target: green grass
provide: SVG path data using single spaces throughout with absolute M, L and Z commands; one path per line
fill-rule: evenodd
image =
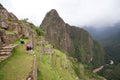
M 27 52 L 25 50 L 25 46 L 24 46 L 20 44 L 13 50 L 13 51 L 11 56 L 7 59 L 1 62 L 0 65 L 0 80 L 25 80 L 29 74 L 29 72 L 33 71 L 32 70 L 33 58 L 33 56 L 27 54 Z
M 14 41 L 13 40 L 12 44 L 20 44 L 20 39 L 18 39 Z M 20 38 L 24 40 L 25 44 L 31 40 L 28 39 Z M 22 46 L 20 47 L 24 47 L 24 48 L 26 47 Z
M 38 80 L 76 80 L 76 77 L 79 75 L 80 80 L 104 80 L 96 75 L 93 75 L 93 73 L 89 71 L 86 71 L 83 64 L 79 64 L 75 62 L 73 62 L 69 59 L 65 59 L 67 58 L 67 55 L 64 53 L 56 49 L 54 49 L 52 45 L 48 44 L 49 45 L 45 45 L 44 48 L 53 48 L 54 52 L 54 54 L 53 54 L 51 59 L 50 56 L 51 55 L 46 54 L 42 55 L 42 57 L 40 60 L 40 46 L 35 46 L 34 49 L 37 60 L 37 62 L 38 70 L 37 68 L 38 74 Z M 32 69 L 33 60 L 33 56 L 32 55 L 28 55 L 26 51 L 25 50 L 25 46 L 20 44 L 18 40 L 13 43 L 15 44 L 19 44 L 14 50 L 11 56 L 7 59 L 0 63 L 0 80 L 25 80 L 27 77 L 29 73 Z M 29 42 L 29 40 L 28 39 L 24 39 L 25 42 Z M 65 68 L 66 67 L 68 68 Z
M 50 55 L 46 54 L 42 55 L 42 57 L 40 60 L 40 52 L 39 54 L 40 47 L 35 47 L 37 48 L 34 48 L 36 52 L 35 52 L 37 57 L 38 71 L 38 80 L 76 80 L 76 77 L 79 75 L 80 80 L 102 80 L 104 79 L 100 77 L 96 75 L 95 75 L 90 71 L 88 71 L 85 69 L 83 64 L 79 64 L 68 59 L 67 63 L 66 60 L 67 55 L 64 53 L 56 49 L 52 49 L 54 50 L 54 53 L 51 59 L 50 60 Z M 52 48 L 52 45 L 48 44 L 49 45 L 44 46 L 44 48 Z M 67 68 L 64 68 L 64 66 L 67 66 Z M 78 74 L 76 72 L 77 70 Z
M 7 30 L 5 30 L 5 33 L 8 34 L 16 34 L 14 32 Z
M 68 69 L 64 69 L 64 65 L 67 65 L 65 61 L 66 55 L 62 52 L 56 49 L 53 49 L 55 53 L 54 54 L 51 59 L 50 61 L 50 55 L 45 54 L 45 55 L 42 56 L 42 59 L 40 59 L 40 57 L 39 53 L 40 55 L 39 51 L 40 47 L 36 47 L 34 48 L 36 52 L 35 52 L 37 56 L 38 70 L 38 80 L 75 80 L 76 75 L 77 76 L 73 70 L 71 66 L 71 64 L 69 61 L 68 65 L 69 65 Z M 46 45 L 45 48 L 52 48 L 52 46 L 50 45 Z M 70 73 L 70 71 L 73 71 L 73 74 Z
M 52 45 L 50 44 L 48 44 L 43 47 L 45 48 L 52 48 Z
M 56 49 L 54 49 L 55 54 L 60 56 L 64 58 L 66 57 L 65 53 L 62 52 Z

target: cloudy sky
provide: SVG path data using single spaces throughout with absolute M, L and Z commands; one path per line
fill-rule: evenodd
M 46 13 L 52 9 L 56 9 L 61 17 L 62 17 L 65 22 L 71 24 L 69 25 L 84 26 L 86 25 L 91 26 L 100 26 L 98 27 L 105 26 L 109 26 L 114 24 L 120 22 L 120 0 L 0 0 L 0 2 L 8 11 L 13 13 L 20 19 L 29 18 L 29 21 L 34 23 L 35 25 L 39 26 L 42 21 L 44 18 Z

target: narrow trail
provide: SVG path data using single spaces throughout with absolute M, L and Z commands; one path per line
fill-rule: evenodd
M 93 73 L 97 73 L 98 72 L 104 68 L 104 65 L 101 66 L 93 70 Z
M 106 65 L 113 65 L 114 63 L 113 59 L 112 61 L 111 59 L 109 64 L 107 64 L 103 65 L 93 70 L 93 73 L 96 73 L 103 69 Z

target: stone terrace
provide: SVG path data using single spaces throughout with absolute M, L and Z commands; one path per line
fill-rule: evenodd
M 6 59 L 11 55 L 12 51 L 14 48 L 15 47 L 18 45 L 10 44 L 5 46 L 4 46 L 0 48 L 0 62 Z

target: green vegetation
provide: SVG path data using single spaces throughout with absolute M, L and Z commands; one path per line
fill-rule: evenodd
M 56 49 L 52 49 L 54 50 L 54 54 L 53 54 L 51 59 L 49 54 L 45 54 L 41 56 L 43 57 L 40 59 L 40 53 L 38 53 L 38 52 L 40 48 L 38 47 L 35 48 L 35 49 L 37 57 L 38 69 L 38 80 L 75 80 L 76 75 L 77 76 L 74 71 L 73 72 L 73 74 L 69 74 L 71 73 L 69 72 L 73 70 L 72 68 L 73 67 L 70 67 L 67 69 L 64 68 L 64 65 L 67 65 L 65 61 L 66 57 L 66 55 L 58 50 Z M 45 48 L 52 48 L 52 46 L 50 45 L 46 45 Z M 70 62 L 69 61 L 68 65 L 72 64 Z
M 32 30 L 36 31 L 37 35 L 40 36 L 44 36 L 44 31 L 40 28 L 37 27 L 33 24 L 29 22 L 31 29 L 34 29 Z
M 44 35 L 44 31 L 41 29 L 40 28 L 36 28 L 35 30 L 38 36 L 43 36 Z
M 0 15 L 0 19 L 2 19 L 4 17 Z
M 104 79 L 94 74 L 90 71 L 88 71 L 84 69 L 84 65 L 79 63 L 79 64 L 75 61 L 74 60 L 72 57 L 70 58 L 64 53 L 58 50 L 53 48 L 52 45 L 48 44 L 49 45 L 45 45 L 44 48 L 52 48 L 50 49 L 54 50 L 54 54 L 51 55 L 46 53 L 41 56 L 39 52 L 39 49 L 42 49 L 42 46 L 41 48 L 38 46 L 35 47 L 34 50 L 36 54 L 37 58 L 38 70 L 38 80 L 76 80 L 77 78 L 81 80 L 102 80 Z
M 24 79 L 25 80 L 28 76 L 30 71 L 31 72 L 32 71 L 33 57 L 33 56 L 27 54 L 29 53 L 25 51 L 25 49 L 24 45 L 20 45 L 20 43 L 13 51 L 11 56 L 5 60 L 1 62 L 0 63 L 0 80 L 23 80 Z
M 120 63 L 116 65 L 106 65 L 98 74 L 105 77 L 106 79 L 111 80 L 120 80 Z
M 55 52 L 51 55 L 46 53 L 41 56 L 39 52 L 39 50 L 43 48 L 43 47 L 37 46 L 34 47 L 34 49 L 37 60 L 38 70 L 37 68 L 38 74 L 38 80 L 74 80 L 78 78 L 78 79 L 83 80 L 103 80 L 103 78 L 98 76 L 94 74 L 90 71 L 85 69 L 83 64 L 79 63 L 76 62 L 74 58 L 70 57 L 72 58 L 69 57 L 64 53 L 56 49 L 54 49 L 52 45 L 48 44 L 44 46 L 45 49 L 51 49 Z M 13 51 L 11 56 L 7 59 L 4 61 L 0 63 L 0 80 L 14 80 L 18 79 L 23 80 L 21 79 L 26 79 L 26 78 L 29 74 L 29 73 L 32 69 L 33 56 L 27 54 L 27 52 L 25 50 L 25 46 L 18 43 L 20 42 L 16 41 L 15 44 L 19 44 Z M 25 42 L 28 42 L 28 39 L 24 39 Z
M 23 19 L 19 20 L 19 23 L 24 24 L 24 23 L 28 23 L 27 20 L 29 19 L 25 18 L 27 19 Z
M 15 34 L 13 31 L 5 30 L 5 33 L 8 34 Z
M 117 23 L 112 26 L 105 27 L 100 29 L 94 28 L 89 28 L 89 27 L 85 29 L 89 31 L 95 40 L 99 41 L 99 42 L 102 46 L 103 47 L 106 54 L 105 55 L 105 63 L 108 64 L 110 63 L 110 59 L 111 60 L 115 63 L 111 65 L 106 65 L 98 74 L 104 77 L 108 80 L 120 80 L 120 68 L 119 70 L 120 66 L 120 23 Z M 94 62 L 97 63 L 99 62 Z
M 29 22 L 29 24 L 31 28 L 31 29 L 35 30 L 37 28 L 34 24 Z

